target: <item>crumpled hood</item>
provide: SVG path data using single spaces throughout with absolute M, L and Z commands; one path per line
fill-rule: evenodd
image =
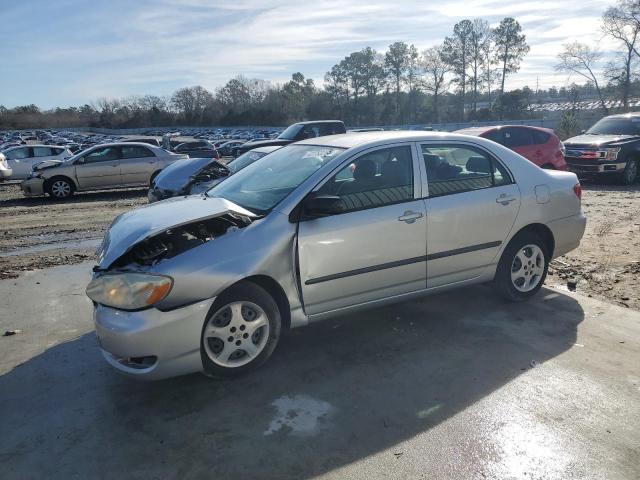
M 63 162 L 64 161 L 56 160 L 44 160 L 44 161 L 37 163 L 33 165 L 32 170 L 35 171 L 51 168 L 56 167 L 62 164 Z
M 581 135 L 568 139 L 563 142 L 565 146 L 597 146 L 601 145 L 606 146 L 606 144 L 621 142 L 638 139 L 638 136 L 626 135 L 585 135 Z
M 255 218 L 254 214 L 231 202 L 221 198 L 210 198 L 203 195 L 195 195 L 186 197 L 176 197 L 144 206 L 122 214 L 116 217 L 107 231 L 101 245 L 98 250 L 98 262 L 100 269 L 107 269 L 116 260 L 141 241 L 171 228 L 176 227 L 200 220 L 217 217 L 229 213 L 236 213 L 246 217 Z

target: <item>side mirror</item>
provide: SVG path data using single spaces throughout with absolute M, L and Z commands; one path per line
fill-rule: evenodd
M 343 204 L 342 200 L 339 196 L 325 195 L 318 195 L 306 199 L 303 204 L 303 218 L 313 218 L 326 216 L 339 213 L 343 211 Z
M 73 163 L 78 164 L 84 164 L 85 162 L 85 161 L 84 157 L 82 157 L 78 159 Z
M 584 134 L 586 133 L 586 130 L 582 129 L 584 130 L 580 130 L 582 131 L 579 133 Z

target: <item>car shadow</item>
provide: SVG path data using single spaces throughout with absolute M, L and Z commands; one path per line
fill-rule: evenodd
M 533 301 L 519 304 L 503 304 L 484 285 L 333 319 L 288 333 L 270 361 L 258 371 L 234 380 L 211 380 L 199 374 L 156 382 L 140 382 L 118 375 L 100 359 L 92 332 L 49 349 L 0 377 L 0 409 L 3 413 L 0 453 L 4 478 L 72 477 L 137 478 L 307 478 L 334 470 L 383 451 L 431 429 L 489 395 L 535 366 L 554 358 L 575 345 L 577 327 L 585 316 L 579 302 L 557 291 L 544 289 Z

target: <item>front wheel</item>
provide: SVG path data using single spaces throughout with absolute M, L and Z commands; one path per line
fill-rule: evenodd
M 68 198 L 73 194 L 74 190 L 74 185 L 68 180 L 64 178 L 55 178 L 50 181 L 48 187 L 48 191 L 49 195 L 55 198 L 60 199 L 64 199 Z
M 233 287 L 219 296 L 212 307 L 203 327 L 201 339 L 201 354 L 205 373 L 214 376 L 237 376 L 257 368 L 268 360 L 273 352 L 279 340 L 281 328 L 281 317 L 277 304 L 271 295 L 258 285 L 248 282 Z
M 546 245 L 539 236 L 534 233 L 525 232 L 514 237 L 502 254 L 494 280 L 494 285 L 499 294 L 510 301 L 520 301 L 528 299 L 537 293 L 542 286 L 546 277 L 550 260 Z
M 632 185 L 636 181 L 638 174 L 638 160 L 628 160 L 625 168 L 621 176 L 621 183 L 624 185 Z

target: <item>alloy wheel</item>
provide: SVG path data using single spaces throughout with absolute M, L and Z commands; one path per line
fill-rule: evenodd
M 210 360 L 220 366 L 230 368 L 240 367 L 247 364 L 260 355 L 267 343 L 270 327 L 267 315 L 262 308 L 252 302 L 236 301 L 222 307 L 211 316 L 204 329 L 203 345 L 206 353 Z
M 512 262 L 511 271 L 511 280 L 515 288 L 521 292 L 527 292 L 536 288 L 540 282 L 544 275 L 545 263 L 544 253 L 540 247 L 534 244 L 528 244 L 518 250 Z

